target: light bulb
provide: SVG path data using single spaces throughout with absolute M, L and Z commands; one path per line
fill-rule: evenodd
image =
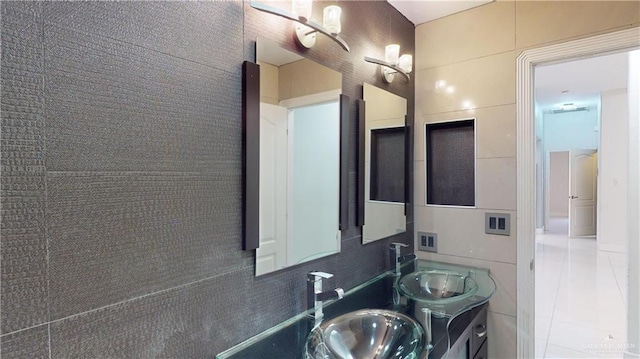
M 333 5 L 324 8 L 323 17 L 323 26 L 330 32 L 335 35 L 341 33 L 341 7 Z
M 409 74 L 412 70 L 412 55 L 406 54 L 405 54 L 401 56 L 400 57 L 398 61 L 398 66 L 403 70 Z
M 312 12 L 312 4 L 313 0 L 292 0 L 292 10 L 293 14 L 297 16 L 301 20 L 306 22 L 311 18 Z
M 393 65 L 395 65 L 398 63 L 400 46 L 397 44 L 393 44 L 391 45 L 387 45 L 385 48 L 385 61 Z

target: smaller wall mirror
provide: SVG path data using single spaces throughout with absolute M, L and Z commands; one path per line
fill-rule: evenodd
M 260 132 L 259 211 L 259 246 L 256 253 L 256 275 L 261 275 L 339 252 L 341 237 L 340 227 L 341 167 L 341 74 L 292 52 L 286 51 L 267 39 L 258 38 L 257 43 L 257 62 L 260 67 Z
M 405 200 L 405 167 L 406 129 L 405 125 L 407 104 L 406 99 L 366 83 L 363 86 L 364 112 L 364 164 L 363 168 L 364 172 L 364 207 L 363 244 L 368 243 L 406 231 Z

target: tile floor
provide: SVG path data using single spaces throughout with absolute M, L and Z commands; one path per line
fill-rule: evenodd
M 567 220 L 553 218 L 548 234 L 536 236 L 535 307 L 535 350 L 537 358 L 621 358 L 626 336 L 626 319 L 627 255 L 619 253 L 597 251 L 595 238 L 567 238 Z

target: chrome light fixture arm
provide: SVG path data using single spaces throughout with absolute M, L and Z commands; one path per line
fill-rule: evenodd
M 394 71 L 385 70 L 389 73 L 383 73 L 383 76 L 390 75 L 394 75 L 392 74 L 398 73 L 404 77 L 407 81 L 410 81 L 410 77 L 409 73 L 405 71 L 395 64 L 390 63 L 385 61 L 365 56 L 364 60 L 368 62 L 376 64 L 387 67 L 388 68 L 393 70 Z M 390 81 L 387 79 L 388 82 L 392 82 Z
M 250 2 L 250 6 L 255 9 L 291 20 L 298 23 L 308 27 L 327 36 L 337 43 L 345 50 L 349 53 L 350 49 L 344 40 L 336 34 L 331 33 L 330 31 L 321 25 L 307 19 L 297 17 L 293 14 L 282 9 L 278 8 L 252 0 Z M 307 31 L 304 35 L 309 35 Z

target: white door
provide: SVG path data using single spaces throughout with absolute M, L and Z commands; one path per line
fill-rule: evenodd
M 286 223 L 287 203 L 287 134 L 288 108 L 269 104 L 261 103 L 260 108 L 260 200 L 259 247 L 256 253 L 256 276 L 283 268 L 286 264 L 287 225 Z
M 596 150 L 570 150 L 570 177 L 569 200 L 569 237 L 596 235 L 597 185 L 597 154 Z

